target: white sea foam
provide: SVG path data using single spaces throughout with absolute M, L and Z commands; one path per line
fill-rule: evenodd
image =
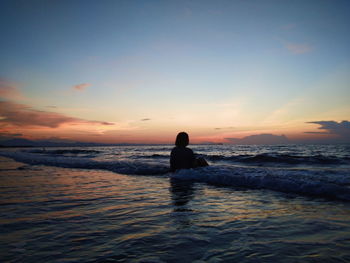
M 96 169 L 107 170 L 124 174 L 137 174 L 144 175 L 161 174 L 165 173 L 169 170 L 166 166 L 162 165 L 145 164 L 145 163 L 133 161 L 98 161 L 91 159 L 75 157 L 58 156 L 42 155 L 26 152 L 6 152 L 4 151 L 0 153 L 1 157 L 2 156 L 11 158 L 17 161 L 29 164 L 36 165 L 44 165 L 61 167 L 66 168 Z
M 181 170 L 173 174 L 169 174 L 171 178 L 182 180 L 190 180 L 198 182 L 203 182 L 218 185 L 253 188 L 256 189 L 268 189 L 281 192 L 311 195 L 350 201 L 350 172 L 344 169 L 340 170 L 332 169 L 297 169 L 277 168 L 255 167 L 238 167 L 227 165 L 215 165 L 209 167 L 185 170 Z M 44 165 L 68 168 L 91 169 L 99 169 L 111 171 L 123 174 L 150 175 L 163 174 L 167 174 L 169 170 L 168 166 L 164 164 L 158 164 L 154 162 L 143 162 L 139 160 L 97 160 L 86 158 L 47 154 L 40 154 L 32 152 L 10 151 L 0 151 L 0 155 L 11 158 L 17 161 L 33 165 Z
M 267 189 L 289 193 L 312 195 L 330 198 L 340 199 L 350 201 L 350 177 L 349 173 L 345 175 L 343 172 L 333 173 L 329 176 L 328 171 L 318 172 L 310 170 L 297 170 L 275 169 L 264 168 L 228 167 L 219 168 L 215 167 L 205 167 L 205 168 L 186 170 L 181 170 L 173 174 L 171 178 L 182 180 L 190 180 L 203 182 L 220 185 L 252 188 L 257 189 Z

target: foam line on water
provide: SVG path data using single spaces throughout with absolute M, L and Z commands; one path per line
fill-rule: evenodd
M 207 167 L 205 168 L 186 170 L 181 170 L 171 175 L 173 179 L 189 180 L 219 185 L 242 187 L 257 189 L 266 189 L 288 193 L 317 196 L 322 197 L 350 201 L 350 175 L 345 176 L 341 173 L 337 174 L 332 173 L 332 176 L 327 176 L 327 172 L 321 173 L 308 170 L 283 170 L 260 168 L 235 168 L 229 167 L 225 168 Z
M 341 158 L 333 156 L 326 156 L 322 155 L 308 156 L 295 155 L 285 154 L 269 154 L 263 153 L 265 154 L 249 155 L 234 155 L 230 156 L 218 155 L 203 155 L 203 157 L 213 161 L 228 161 L 246 163 L 272 163 L 281 164 L 279 163 L 288 164 L 323 164 L 327 165 L 332 164 L 336 165 L 337 164 L 350 164 L 350 157 L 348 156 Z
M 343 200 L 350 201 L 350 172 L 345 170 L 305 170 L 277 169 L 258 167 L 236 167 L 225 165 L 220 166 L 213 166 L 197 169 L 181 170 L 170 175 L 173 178 L 183 180 L 190 180 L 212 184 L 260 189 L 268 189 L 281 192 L 310 195 Z M 98 169 L 106 170 L 124 174 L 148 175 L 165 174 L 169 171 L 169 166 L 162 164 L 147 163 L 133 160 L 129 161 L 123 160 L 99 161 L 85 158 L 60 156 L 50 156 L 37 154 L 26 152 L 20 152 L 0 151 L 0 155 L 14 159 L 16 161 L 34 165 L 44 165 L 61 167 L 65 168 Z
M 147 164 L 140 162 L 130 161 L 98 161 L 90 159 L 84 158 L 75 157 L 57 156 L 52 156 L 40 155 L 26 152 L 0 152 L 0 156 L 8 157 L 20 162 L 35 165 L 44 165 L 61 167 L 66 168 L 96 169 L 107 170 L 124 174 L 152 175 L 157 174 L 162 174 L 167 173 L 169 169 L 165 165 Z

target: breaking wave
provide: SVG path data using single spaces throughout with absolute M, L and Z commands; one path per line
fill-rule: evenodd
M 77 155 L 75 156 L 82 155 L 95 155 L 101 153 L 101 151 L 96 150 L 92 150 L 74 149 L 63 149 L 47 150 L 45 148 L 41 149 L 38 149 L 28 150 L 24 152 L 33 153 L 43 154 L 58 155 L 73 155 L 71 156 Z
M 33 165 L 46 165 L 66 168 L 97 169 L 106 170 L 123 174 L 136 175 L 157 175 L 166 174 L 171 178 L 181 180 L 191 180 L 197 182 L 203 182 L 212 184 L 257 189 L 266 189 L 288 193 L 317 196 L 320 197 L 350 201 L 350 171 L 345 169 L 298 169 L 255 167 L 238 167 L 227 165 L 215 165 L 197 169 L 181 170 L 172 174 L 168 173 L 170 168 L 165 164 L 156 162 L 152 163 L 135 160 L 114 160 L 102 161 L 78 157 L 40 154 L 32 152 L 23 152 L 1 151 L 0 156 L 8 157 L 20 162 Z M 251 157 L 239 157 L 251 161 L 262 160 L 267 161 L 272 156 L 261 155 L 255 158 Z M 319 161 L 322 159 L 316 156 L 312 161 Z
M 319 165 L 326 164 L 326 165 L 333 164 L 350 164 L 350 157 L 348 156 L 341 158 L 333 156 L 316 155 L 314 156 L 303 156 L 284 154 L 259 154 L 255 155 L 240 155 L 234 156 L 212 155 L 208 155 L 204 156 L 209 160 L 216 161 L 229 161 L 245 163 L 255 163 L 260 164 L 264 163 L 289 164 L 321 164 Z
M 328 171 L 296 170 L 262 168 L 230 167 L 217 169 L 216 167 L 206 167 L 189 171 L 183 170 L 177 172 L 172 175 L 172 178 L 182 180 L 190 180 L 208 183 L 218 185 L 242 187 L 257 189 L 267 189 L 287 193 L 317 196 L 320 197 L 350 201 L 350 174 L 345 175 L 343 172 Z
M 25 152 L 0 152 L 0 156 L 8 157 L 20 162 L 35 165 L 44 165 L 61 167 L 66 168 L 94 169 L 98 169 L 111 171 L 124 174 L 146 175 L 163 174 L 169 171 L 168 167 L 161 165 L 151 164 L 147 164 L 140 162 L 130 161 L 100 161 L 78 157 L 56 156 L 39 155 L 37 154 Z

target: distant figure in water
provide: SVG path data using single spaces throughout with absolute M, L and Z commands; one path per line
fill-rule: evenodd
M 189 137 L 187 133 L 185 132 L 181 132 L 177 135 L 175 143 L 176 147 L 173 148 L 171 152 L 170 163 L 170 168 L 171 172 L 173 172 L 179 169 L 186 169 L 200 167 L 204 166 L 208 166 L 208 164 L 204 158 L 196 158 L 193 152 L 190 148 L 186 148 L 189 143 Z

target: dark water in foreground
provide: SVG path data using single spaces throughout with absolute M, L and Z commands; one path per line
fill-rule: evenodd
M 196 148 L 197 152 L 205 154 L 212 167 L 193 171 L 189 170 L 173 175 L 162 172 L 166 167 L 168 147 L 147 149 L 131 148 L 105 149 L 46 149 L 46 153 L 26 149 L 12 153 L 12 158 L 23 158 L 18 163 L 7 157 L 0 157 L 0 233 L 0 262 L 7 262 L 308 262 L 350 262 L 350 203 L 347 199 L 349 176 L 347 148 L 337 153 L 319 154 L 318 158 L 338 159 L 333 163 L 312 162 L 303 161 L 299 164 L 276 161 L 237 161 L 237 156 L 215 149 L 215 153 Z M 287 182 L 303 183 L 312 190 L 315 185 L 325 189 L 307 194 L 299 189 L 288 191 Z M 328 195 L 329 188 L 340 190 L 342 194 Z M 245 152 L 247 158 L 263 154 Z M 140 162 L 148 165 L 146 171 L 139 168 Z M 272 155 L 269 151 L 266 155 L 280 158 L 281 152 Z M 310 158 L 310 154 L 302 157 L 294 153 L 295 158 Z M 129 175 L 114 172 L 121 168 Z M 273 189 L 273 185 L 286 188 Z

